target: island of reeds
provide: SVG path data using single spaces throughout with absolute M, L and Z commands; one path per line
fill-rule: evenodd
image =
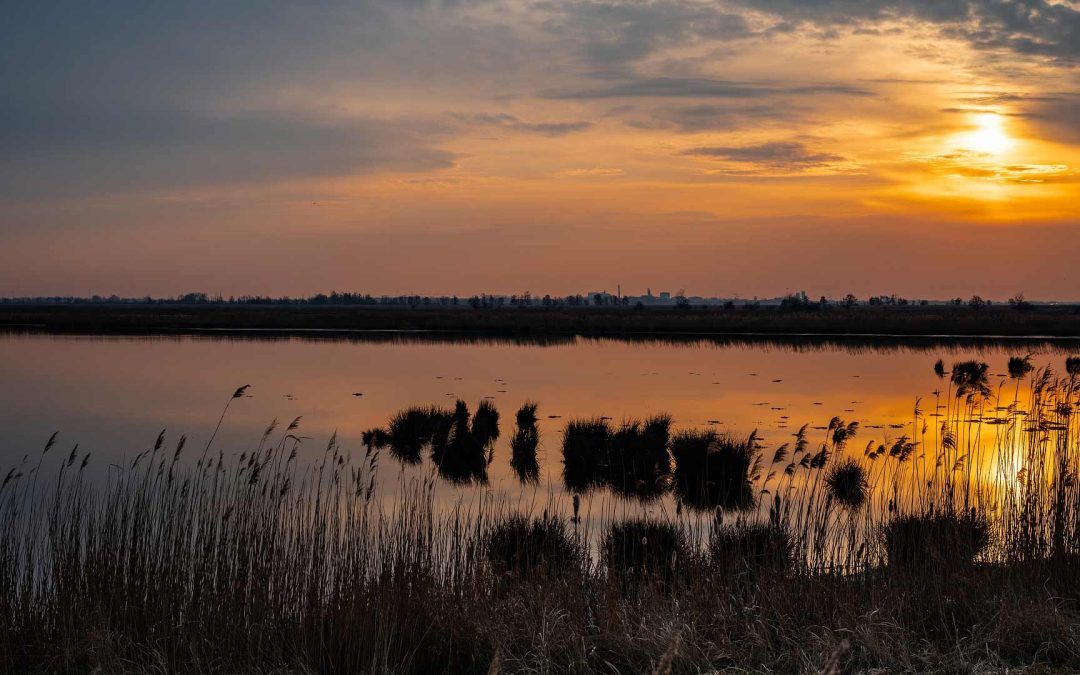
M 909 426 L 887 439 L 863 439 L 858 424 L 835 418 L 823 428 L 800 428 L 786 444 L 769 448 L 749 429 L 742 436 L 683 428 L 662 412 L 644 420 L 569 419 L 556 434 L 541 432 L 537 402 L 506 418 L 489 402 L 407 408 L 349 449 L 332 439 L 317 461 L 301 460 L 299 422 L 269 428 L 254 448 L 239 453 L 169 441 L 164 434 L 146 451 L 97 471 L 92 456 L 51 443 L 6 472 L 0 491 L 0 664 L 11 673 L 345 673 L 1074 672 L 1080 668 L 1080 358 L 1069 358 L 1060 369 L 1036 369 L 1017 356 L 1003 385 L 991 385 L 985 363 L 934 364 L 942 383 L 934 398 L 914 402 Z M 484 490 L 502 426 L 510 427 L 508 463 L 524 490 L 533 490 L 543 474 L 559 479 L 545 506 L 530 510 L 479 499 L 451 507 L 436 500 L 437 489 Z M 422 471 L 395 499 L 382 498 L 378 480 L 388 461 Z M 588 507 L 599 495 L 623 504 L 626 515 Z

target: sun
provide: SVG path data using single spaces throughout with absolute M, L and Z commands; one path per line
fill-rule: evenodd
M 981 154 L 990 155 L 1001 155 L 1011 148 L 1013 140 L 1007 133 L 1002 117 L 995 113 L 980 113 L 972 116 L 973 130 L 962 134 L 957 139 L 958 144 L 962 149 Z

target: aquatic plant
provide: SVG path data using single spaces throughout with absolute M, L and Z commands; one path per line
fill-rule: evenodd
M 688 506 L 699 509 L 720 508 L 742 510 L 751 508 L 755 502 L 753 479 L 760 467 L 760 450 L 757 446 L 755 433 L 745 439 L 739 439 L 731 435 L 722 435 L 710 430 L 682 432 L 675 435 L 671 443 L 671 451 L 675 461 L 675 488 L 680 499 Z
M 533 427 L 519 428 L 511 438 L 511 454 L 510 463 L 512 468 L 522 483 L 533 484 L 539 482 L 540 469 L 537 454 L 537 450 L 539 443 L 539 432 L 534 426 Z
M 890 567 L 895 570 L 928 572 L 955 569 L 969 564 L 988 546 L 990 537 L 990 525 L 986 516 L 973 509 L 966 512 L 944 511 L 902 515 L 895 517 L 884 526 L 884 544 Z
M 1014 356 L 1009 358 L 1007 365 L 1008 375 L 1010 379 L 1018 380 L 1027 376 L 1034 368 L 1031 362 L 1031 354 L 1021 357 Z
M 568 490 L 583 493 L 604 484 L 609 440 L 612 429 L 606 420 L 598 419 L 569 421 L 565 429 L 563 441 L 563 481 Z
M 464 401 L 458 400 L 455 405 L 455 409 L 450 418 L 449 431 L 444 442 L 440 433 L 437 440 L 432 446 L 432 458 L 441 477 L 454 484 L 464 484 L 472 482 L 486 483 L 488 459 L 486 446 L 476 435 L 470 425 L 470 414 Z
M 490 400 L 484 399 L 478 405 L 475 413 L 473 414 L 471 432 L 479 444 L 486 448 L 496 441 L 500 436 L 499 423 L 499 413 L 495 406 Z
M 657 415 L 643 423 L 635 421 L 627 422 L 609 435 L 607 446 L 607 472 L 606 481 L 617 493 L 646 500 L 658 497 L 667 489 L 672 468 L 671 458 L 668 452 L 668 442 L 671 419 L 669 415 Z
M 786 526 L 778 522 L 762 522 L 738 520 L 725 524 L 721 518 L 715 518 L 709 542 L 709 557 L 713 565 L 725 574 L 752 573 L 784 574 L 792 570 L 794 541 Z
M 845 458 L 832 466 L 827 473 L 825 480 L 830 496 L 837 502 L 849 509 L 859 509 L 866 503 L 868 494 L 868 485 L 867 472 L 863 465 L 854 458 Z
M 991 393 L 988 377 L 989 366 L 984 362 L 969 360 L 954 364 L 952 371 L 952 383 L 956 390 L 956 398 L 977 396 L 983 398 L 989 397 Z
M 441 427 L 448 427 L 451 423 L 451 412 L 433 406 L 428 408 L 408 408 L 396 414 L 392 419 L 382 440 L 389 440 L 386 444 L 393 456 L 405 464 L 418 464 L 422 459 L 422 450 L 431 444 L 434 437 L 439 434 Z
M 633 519 L 612 524 L 601 544 L 601 554 L 606 568 L 610 574 L 623 578 L 638 580 L 658 580 L 665 583 L 670 583 L 689 559 L 691 549 L 686 535 L 677 524 L 649 519 Z
M 526 401 L 516 413 L 516 423 L 518 428 L 525 429 L 535 427 L 538 420 L 537 414 L 538 408 L 538 403 Z
M 549 517 L 546 511 L 542 518 L 537 519 L 519 515 L 512 515 L 496 523 L 486 535 L 484 552 L 496 574 L 533 578 L 538 575 L 544 577 L 559 577 L 581 574 L 584 559 L 582 550 L 574 534 L 567 529 L 565 524 L 559 517 Z

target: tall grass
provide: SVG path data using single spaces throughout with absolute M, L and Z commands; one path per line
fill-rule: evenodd
M 1072 671 L 1080 667 L 1080 581 L 1074 571 L 1080 556 L 1080 422 L 1080 372 L 1027 371 L 1015 384 L 992 386 L 978 364 L 955 364 L 936 397 L 933 418 L 917 403 L 901 435 L 854 445 L 864 430 L 837 417 L 816 435 L 804 426 L 790 443 L 766 452 L 756 434 L 743 439 L 704 432 L 670 432 L 670 420 L 609 426 L 603 419 L 570 422 L 563 441 L 563 477 L 578 497 L 606 487 L 622 492 L 611 478 L 636 474 L 640 457 L 648 477 L 668 466 L 674 495 L 688 507 L 621 519 L 608 512 L 568 521 L 556 496 L 541 517 L 484 499 L 471 506 L 439 506 L 435 481 L 487 470 L 491 417 L 480 425 L 461 402 L 426 444 L 433 456 L 432 473 L 407 485 L 395 500 L 382 499 L 375 476 L 390 429 L 369 435 L 369 447 L 352 453 L 332 439 L 316 461 L 299 461 L 298 420 L 279 432 L 272 425 L 254 450 L 186 459 L 181 439 L 170 445 L 163 434 L 153 447 L 91 479 L 94 462 L 77 448 L 61 454 L 52 438 L 41 455 L 12 468 L 0 485 L 0 668 L 5 672 L 617 672 L 749 670 L 814 673 L 822 669 L 967 672 L 1038 667 Z

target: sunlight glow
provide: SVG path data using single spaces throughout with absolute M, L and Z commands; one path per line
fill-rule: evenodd
M 1003 119 L 997 113 L 981 113 L 973 116 L 974 130 L 961 135 L 957 140 L 961 148 L 982 154 L 999 155 L 1010 149 L 1013 144 L 1013 140 L 1007 133 L 1004 127 Z

